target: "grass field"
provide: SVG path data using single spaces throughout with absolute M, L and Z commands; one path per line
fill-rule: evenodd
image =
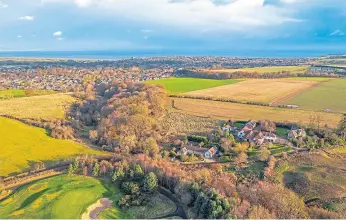
M 73 156 L 86 154 L 93 155 L 101 155 L 105 153 L 96 151 L 69 140 L 59 140 L 52 138 L 47 135 L 46 130 L 29 126 L 20 122 L 6 118 L 0 117 L 0 176 L 6 176 L 10 174 L 27 170 L 31 166 L 33 162 L 42 161 L 48 162 L 72 157 Z
M 148 81 L 145 83 L 164 85 L 169 93 L 172 94 L 176 94 L 188 92 L 198 90 L 204 89 L 226 85 L 233 84 L 238 82 L 242 80 L 238 80 L 231 79 L 227 80 L 216 80 L 210 79 L 190 78 L 165 78 L 167 79 L 162 79 L 150 81 Z
M 337 80 L 332 80 L 322 83 L 318 86 L 310 90 L 306 91 L 291 99 L 285 101 L 285 104 L 292 104 L 300 106 L 302 108 L 309 109 L 313 109 L 324 110 L 329 109 L 333 111 L 342 112 L 346 112 L 346 99 L 343 97 L 346 97 L 346 79 L 335 79 Z
M 262 67 L 250 68 L 232 69 L 228 69 L 212 70 L 208 70 L 208 72 L 216 72 L 220 73 L 221 72 L 225 72 L 230 73 L 239 71 L 246 72 L 257 72 L 261 74 L 266 73 L 273 73 L 285 71 L 289 71 L 292 73 L 305 73 L 308 69 L 310 67 L 306 66 L 271 66 L 267 67 Z
M 346 160 L 334 157 L 330 157 L 325 154 L 304 154 L 294 157 L 289 157 L 288 163 L 289 167 L 287 171 L 283 173 L 283 177 L 284 183 L 288 186 L 294 182 L 299 181 L 298 184 L 303 183 L 302 179 L 297 180 L 294 174 L 299 173 L 305 176 L 305 184 L 301 186 L 297 192 L 300 196 L 304 196 L 304 200 L 315 198 L 320 198 L 324 199 L 329 198 L 335 198 L 342 197 L 346 196 L 346 171 L 341 167 L 344 167 Z
M 64 116 L 64 109 L 69 107 L 76 100 L 72 96 L 65 94 L 53 94 L 51 95 L 47 95 L 28 97 L 19 98 L 7 100 L 0 101 L 0 115 L 10 115 L 19 118 L 31 118 L 35 119 L 40 118 L 48 120 L 52 119 L 63 118 Z
M 186 93 L 188 95 L 198 97 L 209 97 L 229 99 L 234 100 L 248 102 L 275 103 L 287 97 L 294 95 L 312 87 L 315 86 L 319 83 L 314 81 L 310 81 L 302 80 L 304 81 L 292 80 L 270 79 L 254 79 L 252 80 L 248 80 L 231 85 L 220 86 L 218 87 L 200 90 Z
M 105 197 L 110 198 L 115 197 L 119 197 L 120 193 L 119 189 L 114 186 L 114 184 L 103 182 L 97 179 L 81 176 L 72 176 L 62 175 L 38 181 L 20 188 L 9 197 L 0 203 L 0 219 L 23 219 L 79 219 L 89 206 L 94 203 L 99 199 Z M 128 218 L 127 214 L 116 208 L 116 212 L 115 218 Z
M 326 123 L 331 127 L 336 127 L 342 118 L 341 114 L 328 113 L 324 112 L 317 112 L 309 110 L 286 109 L 282 108 L 278 108 L 240 104 L 224 102 L 220 102 L 204 100 L 190 99 L 175 98 L 175 105 L 178 110 L 187 114 L 214 118 L 226 120 L 232 119 L 233 120 L 239 120 L 244 121 L 252 119 L 257 120 L 271 120 L 277 122 L 290 122 L 306 124 L 310 123 L 310 115 L 320 115 L 324 121 Z
M 0 100 L 3 99 L 17 98 L 21 97 L 32 96 L 47 95 L 56 93 L 55 91 L 45 90 L 27 90 L 27 92 L 24 90 L 19 90 L 13 89 L 11 90 L 0 90 Z

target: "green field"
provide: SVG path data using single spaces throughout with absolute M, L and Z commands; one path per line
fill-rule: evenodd
M 79 219 L 89 206 L 96 202 L 100 198 L 106 197 L 111 199 L 115 197 L 119 197 L 120 193 L 119 189 L 112 184 L 106 183 L 94 178 L 81 176 L 72 176 L 62 175 L 39 181 L 22 187 L 9 197 L 0 203 L 0 218 L 3 219 L 20 219 L 24 218 L 29 219 Z M 112 217 L 119 218 L 127 218 L 127 215 L 117 208 L 116 212 L 117 214 Z
M 319 85 L 320 86 L 315 87 L 310 90 L 303 92 L 299 95 L 289 100 L 285 101 L 285 104 L 297 105 L 302 108 L 308 109 L 321 110 L 325 110 L 329 109 L 333 111 L 340 112 L 346 112 L 346 99 L 343 97 L 346 97 L 346 79 L 337 79 L 324 82 Z
M 172 94 L 176 94 L 188 92 L 205 89 L 215 87 L 232 84 L 242 81 L 233 79 L 225 80 L 204 79 L 198 78 L 165 78 L 167 79 L 163 79 L 148 81 L 145 83 L 154 84 L 164 85 L 169 93 Z
M 105 153 L 96 151 L 69 140 L 59 140 L 49 137 L 45 129 L 38 128 L 27 125 L 17 121 L 1 117 L 0 118 L 0 176 L 6 176 L 10 174 L 27 170 L 32 166 L 33 162 L 41 161 L 50 162 L 57 160 L 68 158 L 78 155 L 82 155 L 86 154 L 93 155 L 101 155 Z
M 56 93 L 55 91 L 45 90 L 21 90 L 13 89 L 11 90 L 0 90 L 0 100 L 2 99 L 6 99 L 23 97 L 34 96 L 43 95 L 47 95 Z

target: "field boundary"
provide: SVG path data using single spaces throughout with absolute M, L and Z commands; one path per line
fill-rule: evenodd
M 225 120 L 229 120 L 231 118 L 238 120 L 248 120 L 252 119 L 257 120 L 264 120 L 263 117 L 257 117 L 256 115 L 257 113 L 266 114 L 273 114 L 273 116 L 268 116 L 270 120 L 281 123 L 296 124 L 308 124 L 310 115 L 320 114 L 324 118 L 328 119 L 329 125 L 332 127 L 334 127 L 340 122 L 342 114 L 333 112 L 318 111 L 298 108 L 281 108 L 274 106 L 258 106 L 258 108 L 242 103 L 237 103 L 223 102 L 212 100 L 200 99 L 178 98 L 172 99 L 175 100 L 174 107 L 177 111 L 183 113 L 196 116 L 207 116 L 210 118 Z M 209 108 L 210 110 L 203 109 L 204 108 Z M 277 111 L 282 110 L 282 113 Z M 306 116 L 306 117 L 300 115 L 302 114 Z M 200 111 L 199 108 L 202 108 Z
M 274 106 L 283 106 L 281 105 L 288 106 L 283 104 L 283 103 L 288 100 L 298 96 L 299 95 L 304 92 L 310 91 L 311 90 L 322 85 L 323 84 L 329 81 L 329 80 L 321 82 L 320 82 L 314 85 L 311 85 L 309 88 L 301 89 L 295 92 L 272 102 L 270 104 Z
M 341 112 L 327 112 L 323 110 L 307 109 L 293 107 L 289 105 L 274 105 L 266 103 L 256 102 L 248 102 L 240 101 L 229 99 L 225 99 L 209 97 L 202 97 L 186 95 L 169 95 L 170 98 L 183 99 L 188 99 L 199 100 L 210 101 L 226 103 L 242 104 L 243 105 L 257 106 L 264 107 L 273 108 L 290 109 L 294 110 L 307 111 L 324 113 L 339 114 L 344 114 Z M 174 106 L 173 108 L 180 110 L 180 109 Z M 205 116 L 199 116 L 202 117 L 207 117 Z

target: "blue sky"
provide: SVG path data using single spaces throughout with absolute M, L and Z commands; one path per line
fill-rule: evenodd
M 0 0 L 0 51 L 27 50 L 184 50 L 188 51 L 199 50 L 301 50 L 346 51 L 346 7 L 345 0 Z

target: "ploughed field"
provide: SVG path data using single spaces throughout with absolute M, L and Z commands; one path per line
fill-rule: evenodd
M 105 197 L 115 197 L 120 195 L 120 190 L 112 184 L 103 182 L 99 180 L 90 177 L 62 175 L 38 181 L 31 184 L 22 186 L 11 195 L 0 203 L 0 218 L 4 219 L 20 219 L 24 218 L 37 219 L 79 219 L 89 206 L 96 202 L 99 199 Z M 113 212 L 117 214 L 112 217 L 121 218 L 127 218 L 127 215 L 118 209 L 113 208 Z
M 47 162 L 52 162 L 58 160 L 70 158 L 74 156 L 87 154 L 90 155 L 101 155 L 105 154 L 69 140 L 60 140 L 49 137 L 46 130 L 44 129 L 33 127 L 22 123 L 18 121 L 2 117 L 0 117 L 0 176 L 6 176 L 12 173 L 22 172 L 27 170 L 32 166 L 34 162 L 42 161 Z
M 5 100 L 0 100 L 0 115 L 10 115 L 19 118 L 45 119 L 48 120 L 60 118 L 64 118 L 64 111 L 70 107 L 70 105 L 76 101 L 73 97 L 67 94 L 49 94 L 51 95 L 46 95 L 27 97 Z
M 235 84 L 222 86 L 206 89 L 185 93 L 187 95 L 195 97 L 208 97 L 226 99 L 234 100 L 244 102 L 255 102 L 271 104 L 277 103 L 284 99 L 291 96 L 299 93 L 314 86 L 318 85 L 318 82 L 314 81 L 309 81 L 305 80 L 299 81 L 300 80 L 277 79 L 251 79 Z
M 234 120 L 242 120 L 244 121 L 252 119 L 255 120 L 271 120 L 277 122 L 292 122 L 296 123 L 309 124 L 311 116 L 320 116 L 323 121 L 322 123 L 327 123 L 331 127 L 336 127 L 342 118 L 342 114 L 331 113 L 323 112 L 317 112 L 309 110 L 295 109 L 279 108 L 262 106 L 258 106 L 225 102 L 214 101 L 194 99 L 180 98 L 174 98 L 175 102 L 175 106 L 177 110 L 192 115 L 216 118 L 227 120 L 231 119 Z
M 172 77 L 172 78 L 159 79 L 159 80 L 146 81 L 146 83 L 153 84 L 158 85 L 156 84 L 163 85 L 164 85 L 167 90 L 169 94 L 177 94 L 184 93 L 197 90 L 205 89 L 215 87 L 232 84 L 242 81 L 243 80 L 237 80 L 233 79 L 225 80 L 204 79 L 196 78 L 176 78 Z
M 346 79 L 336 79 L 334 80 L 330 80 L 326 82 L 322 82 L 319 86 L 315 87 L 310 90 L 305 91 L 292 98 L 285 101 L 284 104 L 292 104 L 297 105 L 302 108 L 320 110 L 327 110 L 346 113 Z

